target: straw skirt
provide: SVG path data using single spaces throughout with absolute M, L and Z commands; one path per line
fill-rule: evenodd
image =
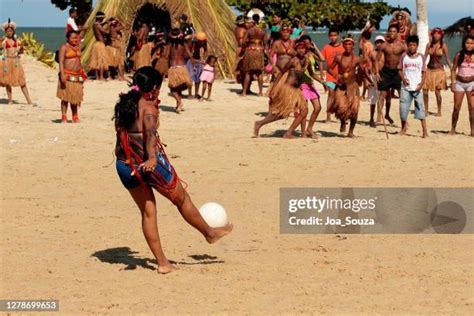
M 135 71 L 145 66 L 151 66 L 152 43 L 147 43 L 142 46 L 140 50 L 135 51 L 132 59 L 134 63 L 134 67 L 133 68 Z
M 186 88 L 191 87 L 193 83 L 190 76 L 186 66 L 182 65 L 184 66 L 173 66 L 169 68 L 168 72 L 169 88 L 173 89 L 176 88 L 182 87 L 184 89 L 188 89 Z
M 293 84 L 289 81 L 293 80 L 290 76 L 289 72 L 285 72 L 275 83 L 272 87 L 268 97 L 270 97 L 269 104 L 269 112 L 283 118 L 288 118 L 291 114 L 295 112 L 299 112 L 306 107 L 306 101 L 303 96 L 301 89 L 295 84 Z
M 109 67 L 110 59 L 110 52 L 106 47 L 104 43 L 99 41 L 97 41 L 93 44 L 91 57 L 89 65 L 90 69 L 95 69 L 99 70 L 102 69 L 106 69 Z
M 353 119 L 357 119 L 360 103 L 360 94 L 359 87 L 356 81 L 349 84 L 348 83 L 344 89 L 338 85 L 335 92 L 334 110 L 336 117 L 342 120 Z
M 247 48 L 244 53 L 242 61 L 242 65 L 241 70 L 244 72 L 259 71 L 263 71 L 264 69 L 264 53 L 262 48 Z
M 1 74 L 0 75 L 1 85 L 14 87 L 19 86 L 26 86 L 26 79 L 22 64 L 20 58 L 16 57 L 10 58 L 12 57 L 7 57 L 2 60 L 2 64 L 0 70 Z
M 83 100 L 83 83 L 77 82 L 66 81 L 64 85 L 62 85 L 60 80 L 58 80 L 58 83 L 56 96 L 62 101 L 68 102 L 68 103 L 76 105 L 80 105 Z
M 440 90 L 445 90 L 448 88 L 447 83 L 447 77 L 445 72 L 444 69 L 427 69 L 426 71 L 425 78 L 425 82 L 423 88 L 423 89 L 431 91 Z

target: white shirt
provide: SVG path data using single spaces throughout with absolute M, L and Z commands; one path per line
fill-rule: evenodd
M 78 27 L 75 21 L 72 17 L 69 17 L 67 21 L 67 26 L 68 24 L 70 28 L 76 31 L 78 31 Z
M 408 54 L 404 53 L 401 58 L 398 68 L 402 70 L 404 76 L 407 80 L 409 84 L 405 88 L 406 90 L 411 91 L 415 91 L 418 86 L 422 81 L 422 76 L 424 71 L 426 71 L 426 65 L 424 56 L 418 53 L 410 57 Z

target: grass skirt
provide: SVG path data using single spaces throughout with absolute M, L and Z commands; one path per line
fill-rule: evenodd
M 169 88 L 174 89 L 174 88 L 183 87 L 183 89 L 187 89 L 187 88 L 192 86 L 193 83 L 191 79 L 188 71 L 185 65 L 182 66 L 173 66 L 169 68 L 168 72 Z
M 5 85 L 3 81 L 3 76 L 4 78 L 3 71 L 3 64 L 4 62 L 1 56 L 0 59 L 0 87 L 6 86 Z
M 135 51 L 132 59 L 134 63 L 134 67 L 133 68 L 135 71 L 145 66 L 151 66 L 151 58 L 152 48 L 151 43 L 145 43 L 140 50 Z
M 283 118 L 288 118 L 292 113 L 296 112 L 300 112 L 306 105 L 306 101 L 303 96 L 301 89 L 293 84 L 289 83 L 290 72 L 286 72 L 273 85 L 269 94 L 270 99 L 269 104 L 269 112 L 277 115 Z
M 244 72 L 259 71 L 263 71 L 264 69 L 264 54 L 263 49 L 259 48 L 247 48 L 244 53 L 242 62 L 241 69 Z
M 91 57 L 89 65 L 90 69 L 94 69 L 98 70 L 103 69 L 108 69 L 110 60 L 109 56 L 109 52 L 106 47 L 104 43 L 99 41 L 97 41 L 93 44 Z
M 169 61 L 167 58 L 161 57 L 159 58 L 158 58 L 154 67 L 158 72 L 164 76 L 167 75 L 169 67 Z
M 447 78 L 444 69 L 427 69 L 426 72 L 425 77 L 426 75 L 425 82 L 423 88 L 423 89 L 431 91 L 440 90 L 445 90 L 448 88 L 447 83 Z
M 357 119 L 360 103 L 360 93 L 358 83 L 354 82 L 346 85 L 345 90 L 338 85 L 335 92 L 334 111 L 337 118 L 343 120 L 353 119 Z
M 0 76 L 1 80 L 1 84 L 5 86 L 10 86 L 14 87 L 19 86 L 26 86 L 26 79 L 25 75 L 20 58 L 17 57 L 13 58 L 6 57 L 6 58 L 2 60 L 2 67 L 0 70 L 1 72 Z
M 121 47 L 107 46 L 109 61 L 109 66 L 114 67 L 119 67 L 120 65 L 124 65 L 125 60 L 124 56 L 124 52 L 122 48 Z
M 77 82 L 66 81 L 64 86 L 62 85 L 60 80 L 58 80 L 58 83 L 56 96 L 62 101 L 68 102 L 68 103 L 76 105 L 80 105 L 83 100 L 83 83 Z

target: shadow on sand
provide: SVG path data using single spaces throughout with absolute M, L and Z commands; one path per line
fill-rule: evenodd
M 102 262 L 112 264 L 116 264 L 125 265 L 124 270 L 134 270 L 139 266 L 146 269 L 155 270 L 157 268 L 149 263 L 157 264 L 155 259 L 136 257 L 137 251 L 133 251 L 128 247 L 118 247 L 116 248 L 111 248 L 95 252 L 90 256 L 98 258 Z M 224 263 L 224 260 L 218 260 L 217 256 L 213 256 L 206 254 L 200 255 L 192 255 L 187 256 L 196 262 L 177 261 L 169 260 L 173 264 L 186 265 L 209 264 L 215 264 Z

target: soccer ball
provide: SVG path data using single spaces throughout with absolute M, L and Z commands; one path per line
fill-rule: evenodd
M 201 206 L 199 212 L 203 218 L 210 227 L 220 227 L 224 226 L 228 223 L 228 219 L 226 211 L 223 206 L 217 203 L 213 202 L 208 202 Z

